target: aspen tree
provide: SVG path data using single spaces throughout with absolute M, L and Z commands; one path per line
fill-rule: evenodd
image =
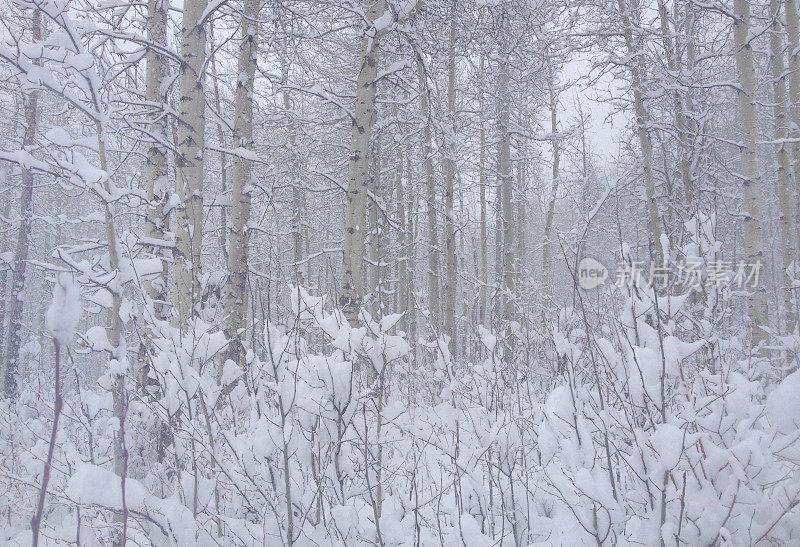
M 793 260 L 793 225 L 795 221 L 795 201 L 792 186 L 790 159 L 786 141 L 788 135 L 786 102 L 787 98 L 785 69 L 780 20 L 781 4 L 780 0 L 770 0 L 770 9 L 771 25 L 769 38 L 771 67 L 772 71 L 774 134 L 776 145 L 776 154 L 778 162 L 778 189 L 780 208 L 781 253 L 781 274 L 778 281 L 782 285 L 788 283 L 784 273 L 790 268 Z M 781 290 L 782 298 L 782 314 L 789 331 L 793 328 L 791 290 Z
M 679 170 L 686 200 L 685 209 L 691 211 L 694 198 L 693 180 L 691 176 L 690 153 L 688 139 L 686 116 L 684 110 L 684 102 L 679 87 L 675 85 L 672 90 L 672 96 L 674 115 L 675 129 L 678 142 Z M 680 56 L 676 41 L 673 37 L 673 32 L 670 28 L 670 21 L 665 0 L 658 0 L 658 10 L 662 42 L 666 53 L 667 67 L 671 75 L 678 75 L 680 68 Z
M 486 136 L 484 102 L 485 56 L 481 54 L 478 90 L 478 98 L 480 123 L 479 130 L 479 194 L 480 222 L 479 231 L 480 239 L 479 243 L 480 249 L 480 275 L 479 306 L 478 315 L 480 324 L 485 325 L 487 317 L 487 292 L 489 280 L 488 268 L 487 231 L 487 202 L 486 193 L 487 189 L 486 172 Z
M 217 142 L 219 147 L 223 149 L 227 146 L 224 131 L 224 125 L 222 119 L 222 109 L 221 96 L 219 86 L 219 74 L 217 66 L 217 53 L 213 51 L 216 50 L 213 21 L 209 23 L 209 49 L 213 54 L 210 56 L 209 63 L 211 70 L 211 77 L 213 84 L 213 93 L 214 105 L 217 115 Z M 226 206 L 219 207 L 220 213 L 220 226 L 219 245 L 224 263 L 228 262 L 227 246 L 228 232 Z M 228 167 L 227 154 L 224 150 L 219 153 L 220 169 L 220 195 L 226 195 L 228 188 Z
M 515 215 L 513 199 L 513 192 L 514 180 L 511 170 L 511 154 L 510 119 L 511 107 L 509 93 L 509 74 L 510 54 L 507 42 L 510 30 L 507 26 L 509 16 L 504 7 L 501 13 L 501 24 L 498 86 L 497 90 L 498 110 L 498 119 L 500 140 L 498 150 L 498 167 L 500 182 L 501 213 L 500 213 L 502 236 L 502 290 L 505 296 L 503 300 L 503 317 L 508 320 L 513 319 L 516 313 L 514 303 L 515 287 L 516 283 L 515 230 L 514 225 Z
M 181 59 L 179 77 L 179 112 L 177 130 L 178 150 L 176 176 L 176 191 L 178 202 L 175 212 L 175 228 L 173 322 L 184 327 L 200 310 L 200 275 L 201 271 L 205 126 L 205 109 L 204 80 L 206 37 L 205 22 L 202 18 L 207 6 L 207 0 L 193 0 L 184 4 L 181 32 Z
M 752 46 L 750 42 L 750 6 L 748 0 L 734 0 L 734 13 L 733 30 L 737 73 L 739 88 L 737 92 L 741 138 L 741 165 L 744 207 L 744 247 L 746 262 L 752 266 L 763 262 L 761 215 L 756 150 L 756 113 L 755 76 Z M 762 283 L 760 287 L 751 287 L 748 299 L 748 314 L 752 330 L 752 338 L 751 343 L 753 347 L 766 340 L 766 333 L 761 327 L 767 324 L 766 294 Z
M 235 157 L 233 163 L 231 227 L 228 256 L 229 277 L 225 289 L 225 333 L 231 344 L 229 355 L 240 363 L 244 364 L 243 332 L 246 328 L 247 310 L 247 284 L 249 236 L 248 223 L 250 218 L 252 163 L 250 158 L 240 154 Z M 235 99 L 234 146 L 247 154 L 251 153 L 253 146 L 253 96 L 258 44 L 258 16 L 260 9 L 260 0 L 245 0 L 242 13 L 241 33 L 241 44 L 238 57 L 238 74 Z
M 145 234 L 151 240 L 163 240 L 168 226 L 168 219 L 164 212 L 168 197 L 168 177 L 167 150 L 163 143 L 167 140 L 167 119 L 162 110 L 167 101 L 166 97 L 165 80 L 167 67 L 164 52 L 166 47 L 167 7 L 165 0 L 148 0 L 147 34 L 149 45 L 146 56 L 146 100 L 154 106 L 153 120 L 149 124 L 148 130 L 151 134 L 151 139 L 148 143 L 145 172 L 146 188 L 149 202 L 146 209 Z M 166 302 L 167 262 L 162 259 L 161 277 L 153 281 L 147 279 L 143 284 L 147 295 L 152 300 L 155 316 L 159 319 L 166 319 Z M 147 245 L 146 250 L 150 253 L 164 258 L 154 245 Z
M 357 81 L 355 109 L 352 122 L 351 155 L 349 160 L 347 198 L 343 252 L 343 274 L 341 288 L 340 305 L 348 321 L 354 324 L 358 322 L 359 314 L 363 300 L 363 287 L 365 240 L 366 209 L 369 186 L 370 151 L 372 131 L 375 120 L 375 102 L 378 59 L 378 42 L 385 30 L 377 30 L 373 24 L 382 16 L 386 8 L 384 0 L 372 0 L 369 4 L 366 14 L 367 21 L 370 26 L 362 39 L 360 65 Z
M 784 5 L 788 52 L 788 67 L 789 93 L 788 116 L 790 121 L 788 135 L 791 141 L 791 167 L 795 205 L 793 253 L 794 259 L 794 278 L 800 277 L 800 228 L 798 224 L 800 220 L 800 19 L 796 0 L 784 0 Z M 800 320 L 800 296 L 795 288 L 794 301 L 795 308 L 793 319 L 796 326 Z
M 379 139 L 376 139 L 370 161 L 369 192 L 374 196 L 375 200 L 368 200 L 368 220 L 367 225 L 369 230 L 367 243 L 369 262 L 365 274 L 367 285 L 367 294 L 370 299 L 369 304 L 369 312 L 374 316 L 379 313 L 382 302 L 382 281 L 381 252 L 382 238 L 380 221 L 378 213 L 378 201 L 380 194 L 381 149 Z
M 652 142 L 649 128 L 650 124 L 650 117 L 645 104 L 643 93 L 643 80 L 641 74 L 640 57 L 634 37 L 634 33 L 630 15 L 627 10 L 626 0 L 617 0 L 618 11 L 623 27 L 623 32 L 627 50 L 631 57 L 629 68 L 631 79 L 638 138 L 642 156 L 642 165 L 647 205 L 649 234 L 652 244 L 651 261 L 661 262 L 663 255 L 661 243 L 661 230 L 660 217 L 656 200 L 652 162 Z
M 167 101 L 166 96 L 165 81 L 167 66 L 164 54 L 167 40 L 167 6 L 165 0 L 149 0 L 147 4 L 147 40 L 151 44 L 147 51 L 146 98 L 156 109 L 148 128 L 152 136 L 147 148 L 147 163 L 145 167 L 145 180 L 148 203 L 145 213 L 145 233 L 151 240 L 163 240 L 168 227 L 167 216 L 163 213 L 169 196 L 167 162 L 167 150 L 163 143 L 167 140 L 167 119 L 162 110 Z M 161 277 L 155 281 L 145 281 L 145 290 L 152 301 L 156 317 L 160 319 L 166 319 L 166 304 L 167 262 L 162 260 Z M 155 246 L 150 245 L 146 248 L 152 255 L 158 252 Z
M 549 299 L 552 295 L 551 233 L 560 178 L 560 141 L 554 137 L 551 142 L 552 150 L 551 195 L 548 203 L 544 227 L 544 236 L 542 256 L 542 277 L 544 289 L 544 297 Z M 557 132 L 557 96 L 555 92 L 555 85 L 551 67 L 549 67 L 548 86 L 550 117 L 550 130 L 554 136 Z
M 146 129 L 150 135 L 146 153 L 145 176 L 145 186 L 148 202 L 145 208 L 145 237 L 144 252 L 160 261 L 160 275 L 155 279 L 147 278 L 142 281 L 143 289 L 152 307 L 153 320 L 167 320 L 169 309 L 167 304 L 168 258 L 165 254 L 164 240 L 169 227 L 169 217 L 165 212 L 169 197 L 169 185 L 166 141 L 168 132 L 167 117 L 163 107 L 168 103 L 166 86 L 167 66 L 166 62 L 167 2 L 163 0 L 148 0 L 147 29 L 148 46 L 146 56 L 146 99 L 152 108 L 151 118 Z M 139 353 L 139 369 L 135 372 L 137 380 L 142 388 L 148 385 L 149 367 L 148 355 L 152 355 L 152 333 L 147 322 Z
M 6 366 L 4 373 L 4 392 L 7 397 L 14 398 L 18 395 L 19 389 L 18 381 L 19 355 L 21 340 L 22 316 L 27 263 L 30 246 L 30 236 L 33 217 L 33 198 L 34 180 L 33 171 L 27 166 L 22 167 L 22 193 L 20 197 L 20 221 L 16 246 L 13 258 L 13 270 L 9 303 L 9 323 Z M 22 144 L 22 150 L 29 151 L 34 147 L 38 124 L 39 110 L 39 90 L 33 89 L 24 98 L 25 129 Z M 41 10 L 35 9 L 32 15 L 32 26 L 33 42 L 42 41 L 42 21 Z
M 425 179 L 425 197 L 426 203 L 428 271 L 428 308 L 429 314 L 428 321 L 437 328 L 440 313 L 439 274 L 439 255 L 436 204 L 436 188 L 433 171 L 430 98 L 424 68 L 420 57 L 418 69 L 418 76 L 420 91 L 420 110 L 423 120 L 423 160 Z
M 445 271 L 443 292 L 444 300 L 444 332 L 450 337 L 450 350 L 454 352 L 455 344 L 455 306 L 456 284 L 456 269 L 454 215 L 453 201 L 454 197 L 455 161 L 455 144 L 454 140 L 455 122 L 456 66 L 455 50 L 456 46 L 456 11 L 457 1 L 453 0 L 451 5 L 449 31 L 448 54 L 447 112 L 449 119 L 449 126 L 445 138 L 443 166 L 445 189 Z
M 400 321 L 401 329 L 406 330 L 408 325 L 409 303 L 408 282 L 409 248 L 406 244 L 408 230 L 406 197 L 403 178 L 404 159 L 402 147 L 397 146 L 396 153 L 395 191 L 397 206 L 397 215 L 400 229 L 397 242 L 399 249 L 397 264 L 397 274 L 398 278 L 397 289 L 397 310 L 405 315 Z

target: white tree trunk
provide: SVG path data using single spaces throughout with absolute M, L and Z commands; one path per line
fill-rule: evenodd
M 634 35 L 631 19 L 627 11 L 625 0 L 618 0 L 618 10 L 623 26 L 623 31 L 628 52 L 631 57 L 629 68 L 631 75 L 638 138 L 642 155 L 642 164 L 648 215 L 648 229 L 652 246 L 650 260 L 661 263 L 663 256 L 661 242 L 661 228 L 660 217 L 656 201 L 654 180 L 652 170 L 652 142 L 649 130 L 650 119 L 643 96 L 643 83 L 641 75 L 639 53 Z
M 366 273 L 367 289 L 366 293 L 369 299 L 369 312 L 374 316 L 379 313 L 382 303 L 382 269 L 381 265 L 382 245 L 382 228 L 378 212 L 380 193 L 381 152 L 379 140 L 374 145 L 370 160 L 369 192 L 376 198 L 368 201 L 368 224 L 369 235 L 367 243 L 369 259 L 369 266 Z
M 554 137 L 551 142 L 552 146 L 552 167 L 551 194 L 547 209 L 544 228 L 544 237 L 542 257 L 542 280 L 544 301 L 552 297 L 552 276 L 551 249 L 552 227 L 560 178 L 560 141 Z M 557 115 L 557 96 L 555 92 L 555 81 L 551 71 L 548 80 L 550 115 L 550 130 L 554 135 L 558 132 Z
M 203 197 L 203 177 L 205 138 L 205 110 L 204 79 L 206 38 L 205 23 L 201 19 L 207 5 L 207 0 L 194 0 L 184 4 L 181 34 L 181 58 L 179 83 L 178 151 L 176 177 L 176 192 L 178 200 L 175 216 L 175 230 L 173 320 L 177 325 L 184 326 L 198 313 L 201 303 L 200 284 L 202 241 Z
M 508 38 L 506 34 L 506 26 L 502 25 L 500 67 L 498 83 L 499 117 L 499 128 L 500 139 L 498 151 L 498 162 L 500 182 L 502 234 L 502 288 L 505 296 L 503 300 L 503 317 L 508 320 L 514 319 L 516 313 L 514 299 L 516 291 L 516 281 L 517 275 L 515 249 L 515 215 L 513 199 L 514 191 L 514 181 L 511 169 L 510 117 L 511 107 L 509 93 L 509 54 L 505 42 Z M 502 18 L 507 18 L 508 14 L 503 11 Z
M 25 279 L 30 243 L 30 234 L 33 217 L 33 196 L 34 178 L 31 168 L 22 167 L 22 193 L 20 197 L 20 220 L 16 246 L 13 259 L 13 270 L 9 300 L 9 326 L 6 364 L 4 374 L 4 394 L 10 398 L 15 398 L 19 391 L 18 376 L 22 321 Z M 37 130 L 39 109 L 39 92 L 34 89 L 24 98 L 25 120 L 25 128 L 22 145 L 22 149 L 28 151 L 33 147 Z M 42 38 L 42 26 L 41 13 L 38 9 L 33 11 L 32 20 L 33 38 L 34 42 L 40 42 Z
M 11 279 L 11 293 L 9 299 L 8 346 L 3 389 L 7 397 L 14 398 L 19 392 L 18 376 L 19 370 L 19 350 L 22 344 L 22 314 L 25 284 L 25 271 L 28 264 L 28 252 L 30 248 L 31 224 L 33 220 L 33 172 L 30 168 L 22 167 L 22 194 L 19 201 L 20 205 L 19 228 L 17 234 L 17 245 L 14 251 L 13 265 L 14 269 Z M 25 133 L 22 139 L 22 149 L 28 151 L 33 148 L 39 116 L 39 92 L 34 89 L 25 96 Z M 33 13 L 33 42 L 40 42 L 42 38 L 42 12 L 37 9 Z
M 168 138 L 167 119 L 161 105 L 166 105 L 167 101 L 164 83 L 166 72 L 166 64 L 163 52 L 158 48 L 166 48 L 167 8 L 165 0 L 149 0 L 147 26 L 148 42 L 157 46 L 148 48 L 146 59 L 146 100 L 154 105 L 153 118 L 148 127 L 151 137 L 147 151 L 145 174 L 146 186 L 149 202 L 146 209 L 146 236 L 153 240 L 163 240 L 168 226 L 167 217 L 164 213 L 169 194 L 168 182 L 167 149 L 164 145 Z M 154 245 L 146 245 L 146 251 L 162 260 L 162 269 L 161 276 L 154 280 L 146 280 L 143 285 L 147 294 L 152 301 L 155 317 L 159 319 L 167 319 L 166 297 L 167 263 L 162 251 Z
M 365 36 L 362 40 L 361 57 L 352 130 L 351 154 L 349 163 L 347 198 L 343 252 L 343 274 L 340 301 L 340 305 L 346 317 L 351 324 L 356 324 L 363 301 L 363 288 L 366 216 L 366 209 L 369 185 L 370 150 L 372 130 L 375 119 L 375 101 L 378 58 L 378 42 L 382 33 L 378 32 L 371 36 Z M 386 11 L 384 0 L 371 1 L 366 13 L 368 22 L 373 23 Z
M 427 303 L 429 313 L 428 320 L 433 327 L 438 329 L 439 325 L 440 311 L 439 266 L 440 253 L 437 231 L 436 194 L 436 188 L 433 170 L 430 99 L 428 94 L 429 90 L 423 65 L 420 59 L 418 70 L 418 78 L 420 90 L 420 110 L 423 120 L 423 162 L 426 182 L 425 187 L 427 236 L 428 272 L 428 299 Z
M 787 120 L 787 104 L 786 81 L 780 18 L 781 0 L 770 0 L 771 26 L 770 31 L 770 55 L 773 83 L 773 100 L 774 134 L 776 142 L 776 153 L 778 164 L 778 176 L 780 212 L 781 252 L 782 267 L 778 279 L 781 286 L 786 286 L 790 281 L 784 273 L 791 267 L 793 259 L 793 229 L 796 221 L 795 212 L 795 196 L 792 186 L 791 167 L 788 147 L 785 141 L 788 135 Z M 784 288 L 781 292 L 782 298 L 782 315 L 788 331 L 794 327 L 791 291 Z
M 673 84 L 672 93 L 675 129 L 678 145 L 677 154 L 678 154 L 681 179 L 684 191 L 684 209 L 690 215 L 694 207 L 695 191 L 691 173 L 690 156 L 690 148 L 688 142 L 686 118 L 684 111 L 684 102 L 678 86 Z M 658 8 L 662 39 L 666 53 L 667 68 L 671 74 L 678 74 L 680 67 L 680 58 L 673 36 L 673 32 L 670 28 L 670 21 L 665 0 L 658 0 Z
M 237 155 L 233 161 L 231 227 L 228 255 L 228 279 L 225 289 L 225 333 L 230 341 L 229 357 L 237 361 L 240 365 L 244 364 L 244 343 L 247 315 L 247 285 L 249 233 L 248 224 L 250 217 L 252 164 L 251 160 Z M 242 15 L 242 33 L 238 59 L 238 75 L 235 101 L 234 146 L 250 152 L 253 147 L 253 101 L 254 81 L 257 57 L 258 29 L 257 19 L 260 9 L 260 0 L 245 0 Z
M 448 51 L 448 67 L 447 110 L 450 129 L 445 136 L 443 167 L 445 190 L 445 271 L 443 292 L 444 300 L 443 310 L 444 320 L 444 332 L 451 337 L 450 344 L 451 353 L 455 351 L 455 309 L 456 287 L 456 264 L 454 214 L 454 184 L 456 164 L 455 134 L 456 59 L 455 55 L 456 37 L 456 1 L 452 0 L 450 15 Z
M 788 135 L 793 142 L 790 146 L 791 152 L 791 166 L 795 204 L 793 208 L 795 212 L 793 250 L 795 278 L 800 277 L 800 229 L 797 225 L 800 221 L 800 21 L 796 0 L 784 0 L 784 4 L 787 40 L 788 45 L 789 103 L 788 113 L 790 121 L 789 125 L 790 129 Z M 800 291 L 794 290 L 794 315 L 795 327 L 800 319 Z
M 750 6 L 748 0 L 734 0 L 734 17 L 733 28 L 737 73 L 739 86 L 738 97 L 739 120 L 741 135 L 741 165 L 745 214 L 744 225 L 744 248 L 747 262 L 752 265 L 763 262 L 762 233 L 756 150 L 756 114 L 755 73 L 753 63 L 753 53 L 750 41 Z M 748 313 L 752 330 L 752 346 L 754 347 L 766 339 L 766 333 L 760 328 L 767 325 L 766 293 L 762 282 L 759 287 L 751 288 L 748 300 Z M 762 268 L 761 280 L 766 279 Z
M 480 278 L 478 318 L 481 325 L 485 325 L 487 317 L 487 292 L 489 279 L 488 266 L 488 245 L 486 183 L 486 141 L 483 82 L 485 77 L 484 68 L 485 56 L 481 56 L 479 86 L 478 90 L 480 123 L 479 136 L 479 175 L 480 237 Z

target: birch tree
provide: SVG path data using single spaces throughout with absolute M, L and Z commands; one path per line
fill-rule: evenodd
M 456 166 L 455 133 L 456 99 L 456 43 L 457 21 L 457 0 L 452 0 L 449 16 L 448 48 L 447 111 L 449 126 L 446 132 L 443 163 L 445 208 L 445 222 L 444 226 L 445 240 L 445 271 L 443 292 L 444 296 L 444 331 L 450 338 L 451 351 L 455 350 L 455 324 L 456 274 L 456 259 L 453 197 Z
M 204 18 L 208 0 L 185 2 L 181 28 L 181 60 L 179 72 L 179 113 L 177 121 L 177 153 L 175 225 L 173 312 L 172 317 L 175 324 L 185 326 L 199 312 L 201 296 L 200 281 L 203 234 L 203 193 L 205 142 L 205 108 L 206 104 L 204 80 L 207 41 Z
M 747 263 L 754 267 L 765 264 L 763 260 L 763 233 L 761 221 L 760 184 L 757 165 L 756 146 L 756 103 L 755 74 L 753 58 L 749 0 L 734 0 L 734 9 L 733 32 L 738 83 L 737 97 L 741 140 L 741 174 L 743 189 L 744 220 L 743 218 L 744 250 Z M 751 345 L 755 348 L 766 339 L 766 332 L 761 328 L 767 325 L 767 313 L 766 290 L 763 285 L 751 289 L 748 299 L 748 311 L 752 332 Z
M 650 117 L 645 103 L 644 92 L 644 83 L 641 72 L 642 54 L 636 40 L 632 19 L 625 0 L 617 0 L 617 10 L 621 21 L 625 44 L 630 60 L 629 70 L 631 75 L 631 83 L 638 140 L 642 157 L 642 165 L 647 213 L 648 217 L 648 229 L 652 250 L 650 254 L 651 261 L 659 263 L 663 260 L 663 255 L 661 241 L 661 222 L 655 192 L 655 184 L 653 174 L 653 149 L 650 131 Z
M 226 333 L 232 348 L 230 356 L 240 363 L 244 362 L 244 348 L 242 343 L 247 317 L 247 284 L 249 237 L 248 223 L 250 219 L 251 199 L 253 131 L 253 97 L 258 45 L 258 17 L 260 10 L 260 0 L 245 0 L 241 18 L 241 44 L 238 56 L 238 75 L 236 87 L 234 132 L 234 143 L 239 154 L 234 157 L 232 184 L 233 189 L 230 240 L 228 247 L 228 280 L 225 290 L 225 299 Z
M 18 393 L 19 354 L 21 343 L 22 316 L 24 299 L 24 292 L 33 216 L 33 205 L 34 173 L 30 167 L 22 166 L 22 193 L 20 197 L 20 220 L 13 260 L 13 272 L 11 280 L 9 300 L 9 323 L 6 360 L 4 375 L 4 392 L 7 397 L 14 398 Z M 25 94 L 24 103 L 25 120 L 22 150 L 31 154 L 35 145 L 39 114 L 39 91 L 35 88 Z M 42 17 L 40 9 L 33 9 L 31 18 L 33 43 L 42 41 Z M 40 64 L 37 59 L 32 62 L 36 66 Z
M 780 21 L 781 5 L 780 0 L 771 0 L 770 5 L 771 24 L 769 41 L 773 86 L 773 109 L 775 146 L 778 166 L 778 190 L 780 207 L 781 257 L 781 274 L 791 270 L 794 256 L 793 247 L 793 232 L 796 221 L 796 202 L 792 182 L 792 176 L 788 146 L 786 140 L 788 136 L 787 119 L 787 95 L 783 44 Z M 786 322 L 787 330 L 791 331 L 794 323 L 792 309 L 791 290 L 782 289 L 782 319 Z M 783 284 L 785 276 L 781 275 L 779 279 Z
M 167 6 L 163 0 L 148 0 L 147 38 L 150 45 L 147 50 L 146 67 L 146 99 L 154 110 L 148 129 L 151 140 L 147 149 L 145 177 L 149 203 L 146 209 L 146 237 L 162 244 L 168 227 L 168 218 L 165 211 L 169 195 L 167 154 L 168 128 L 165 107 L 167 103 L 166 77 L 167 67 L 165 54 L 167 35 Z M 152 300 L 156 317 L 166 319 L 167 283 L 167 261 L 163 260 L 161 277 L 155 281 L 145 280 L 145 289 Z M 146 246 L 150 253 L 162 255 L 158 248 L 153 244 Z
M 508 42 L 510 38 L 510 20 L 504 4 L 500 14 L 500 33 L 499 70 L 497 88 L 499 145 L 498 146 L 498 171 L 499 181 L 502 240 L 502 288 L 504 296 L 503 305 L 503 317 L 511 321 L 515 316 L 515 285 L 517 276 L 515 254 L 515 210 L 513 201 L 514 189 L 514 179 L 512 175 L 510 123 L 511 115 L 510 82 L 510 52 Z
M 373 126 L 375 122 L 375 108 L 376 82 L 378 66 L 378 44 L 385 29 L 374 26 L 384 13 L 386 8 L 383 0 L 371 0 L 366 11 L 366 19 L 368 26 L 362 38 L 354 114 L 352 119 L 351 152 L 348 169 L 347 202 L 345 216 L 345 234 L 343 252 L 343 273 L 341 287 L 340 304 L 348 320 L 353 324 L 357 323 L 364 296 L 364 255 L 366 247 L 366 211 L 369 188 L 370 151 Z

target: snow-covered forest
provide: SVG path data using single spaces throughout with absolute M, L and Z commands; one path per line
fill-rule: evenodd
M 0 545 L 277 545 L 352 546 L 703 545 L 800 545 L 800 3 L 796 0 L 0 0 L 0 480 Z

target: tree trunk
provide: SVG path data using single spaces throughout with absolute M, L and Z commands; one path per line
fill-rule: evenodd
M 395 191 L 397 206 L 397 215 L 400 228 L 397 244 L 399 249 L 397 263 L 397 275 L 398 279 L 397 288 L 397 311 L 406 314 L 399 323 L 401 329 L 407 332 L 409 308 L 408 279 L 408 255 L 409 249 L 406 243 L 408 228 L 406 198 L 403 179 L 403 150 L 399 145 L 396 150 L 396 168 Z
M 660 218 L 656 201 L 654 180 L 652 170 L 652 142 L 649 130 L 650 120 L 645 104 L 643 94 L 643 84 L 639 62 L 639 50 L 635 41 L 631 19 L 627 11 L 625 0 L 618 0 L 618 10 L 623 26 L 623 31 L 628 52 L 631 57 L 629 68 L 631 75 L 638 138 L 642 155 L 642 161 L 648 216 L 648 227 L 651 243 L 651 261 L 660 263 L 663 259 Z
M 797 225 L 800 220 L 800 173 L 800 21 L 796 0 L 784 0 L 784 6 L 788 47 L 789 99 L 789 106 L 790 130 L 788 135 L 793 142 L 790 144 L 791 154 L 792 176 L 794 188 L 795 203 L 794 207 L 795 213 L 793 252 L 794 258 L 794 278 L 800 277 L 800 229 Z M 795 303 L 794 317 L 795 327 L 800 318 L 800 296 L 796 289 L 794 297 Z
M 444 331 L 450 338 L 450 351 L 455 352 L 455 308 L 456 286 L 456 265 L 454 215 L 454 184 L 456 164 L 455 155 L 455 111 L 456 81 L 456 59 L 455 55 L 456 37 L 456 1 L 453 0 L 450 15 L 448 54 L 448 74 L 447 103 L 448 119 L 450 127 L 445 136 L 443 166 L 445 189 L 445 272 L 443 292 L 444 298 Z
M 498 153 L 498 161 L 500 181 L 501 202 L 502 240 L 502 289 L 504 294 L 503 305 L 503 317 L 507 320 L 513 319 L 516 315 L 514 299 L 516 291 L 516 279 L 515 240 L 513 190 L 514 183 L 511 168 L 510 115 L 511 107 L 509 93 L 509 55 L 505 42 L 507 37 L 503 33 L 501 40 L 500 68 L 498 83 L 499 118 L 499 129 L 500 139 Z M 508 15 L 503 11 L 502 18 L 507 19 Z
M 374 196 L 375 200 L 368 200 L 368 224 L 369 236 L 367 244 L 369 259 L 369 265 L 366 274 L 367 289 L 366 293 L 369 300 L 369 312 L 374 317 L 380 314 L 382 302 L 382 272 L 381 261 L 382 229 L 378 212 L 380 192 L 381 152 L 379 140 L 374 145 L 374 149 L 370 159 L 371 166 L 370 173 L 369 191 Z
M 228 256 L 228 281 L 225 288 L 225 333 L 230 341 L 228 356 L 242 366 L 245 362 L 245 349 L 243 343 L 247 317 L 247 285 L 249 233 L 247 225 L 250 219 L 252 163 L 250 159 L 237 154 L 233 163 L 231 227 Z M 236 89 L 233 139 L 235 148 L 251 153 L 253 148 L 253 101 L 254 81 L 257 57 L 258 29 L 257 19 L 260 9 L 260 0 L 245 0 L 242 15 L 242 33 L 238 59 L 238 76 Z
M 734 0 L 734 16 L 733 29 L 737 72 L 739 87 L 738 96 L 739 119 L 741 135 L 741 164 L 745 215 L 744 226 L 744 247 L 747 263 L 752 266 L 763 263 L 762 236 L 759 188 L 756 151 L 756 118 L 755 75 L 753 63 L 753 53 L 750 41 L 750 6 L 748 0 Z M 767 324 L 766 294 L 762 282 L 760 286 L 749 288 L 748 313 L 752 330 L 752 348 L 761 342 L 766 340 L 766 334 L 761 327 Z M 762 271 L 761 280 L 766 279 Z
M 177 158 L 176 189 L 178 200 L 175 215 L 175 231 L 173 317 L 175 324 L 184 327 L 199 311 L 201 303 L 200 277 L 201 269 L 203 203 L 203 179 L 205 136 L 205 111 L 204 78 L 206 38 L 205 24 L 201 19 L 207 5 L 207 0 L 196 0 L 184 4 L 181 34 L 181 57 L 179 81 L 178 152 Z
M 210 64 L 213 87 L 214 108 L 215 108 L 218 116 L 217 125 L 217 141 L 220 148 L 225 149 L 226 143 L 223 124 L 221 120 L 222 115 L 222 111 L 217 64 L 217 55 L 212 53 L 215 51 L 215 43 L 213 21 L 209 23 L 209 47 L 212 54 L 210 58 Z M 219 244 L 224 264 L 228 262 L 227 244 L 228 240 L 227 214 L 226 207 L 223 205 L 219 207 L 220 213 L 220 227 Z M 223 150 L 220 154 L 220 174 L 221 182 L 220 195 L 224 196 L 227 192 L 228 182 L 228 175 L 227 154 Z
M 352 124 L 351 156 L 349 161 L 347 199 L 343 253 L 343 274 L 340 301 L 340 306 L 349 322 L 353 324 L 357 324 L 363 299 L 363 284 L 364 266 L 366 209 L 369 185 L 370 150 L 372 131 L 375 120 L 375 102 L 378 59 L 378 42 L 382 32 L 377 32 L 373 36 L 365 35 L 362 40 L 360 69 L 358 75 L 354 118 Z M 373 0 L 369 5 L 366 13 L 368 23 L 373 24 L 386 10 L 384 0 Z
M 695 192 L 691 175 L 690 156 L 686 126 L 686 117 L 684 111 L 684 103 L 677 85 L 673 85 L 672 95 L 676 136 L 678 141 L 678 152 L 680 173 L 684 191 L 685 207 L 686 213 L 691 214 L 695 197 Z M 673 39 L 673 34 L 670 28 L 669 17 L 665 0 L 658 0 L 658 10 L 663 44 L 666 54 L 667 67 L 671 75 L 678 75 L 680 68 L 680 60 L 678 50 Z
M 436 196 L 436 188 L 433 174 L 432 151 L 431 118 L 429 91 L 423 66 L 420 59 L 418 75 L 420 90 L 420 110 L 424 121 L 423 136 L 423 161 L 425 174 L 426 190 L 428 261 L 428 321 L 436 330 L 439 326 L 440 309 L 439 276 L 439 253 L 437 229 Z
M 25 280 L 30 243 L 30 235 L 33 216 L 33 195 L 34 177 L 31 169 L 22 167 L 22 193 L 20 199 L 20 222 L 16 247 L 14 252 L 9 311 L 8 353 L 4 375 L 4 392 L 7 397 L 14 398 L 19 394 L 18 373 L 22 323 Z M 29 151 L 33 148 L 37 129 L 39 108 L 38 104 L 39 92 L 34 89 L 25 98 L 25 128 L 22 145 L 22 150 Z M 42 38 L 42 30 L 41 11 L 33 10 L 33 41 L 39 43 Z
M 479 168 L 480 232 L 480 280 L 478 317 L 480 325 L 485 325 L 487 317 L 487 292 L 489 279 L 488 268 L 487 216 L 486 183 L 486 145 L 483 83 L 485 78 L 484 69 L 485 57 L 481 55 L 479 87 L 478 91 L 480 124 L 479 137 Z
M 542 274 L 544 298 L 543 307 L 546 300 L 552 296 L 551 233 L 557 195 L 560 178 L 560 141 L 554 137 L 551 142 L 552 146 L 552 181 L 551 194 L 546 215 L 544 229 L 544 237 L 542 257 Z M 550 125 L 551 133 L 555 135 L 557 131 L 557 96 L 555 92 L 555 82 L 551 71 L 548 80 L 550 115 Z
M 778 165 L 778 174 L 782 262 L 781 274 L 778 278 L 781 286 L 791 283 L 784 273 L 790 269 L 793 259 L 793 227 L 796 221 L 794 207 L 795 198 L 792 186 L 789 151 L 785 141 L 788 135 L 787 123 L 786 90 L 786 81 L 780 20 L 781 0 L 770 0 L 770 15 L 771 19 L 770 38 L 770 54 L 773 82 L 773 100 L 774 134 L 776 142 L 776 153 Z M 782 315 L 788 331 L 792 330 L 794 325 L 792 306 L 791 290 L 782 289 Z

